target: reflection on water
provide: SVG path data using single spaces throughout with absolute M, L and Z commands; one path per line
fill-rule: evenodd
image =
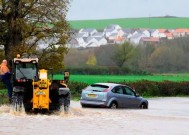
M 11 108 L 9 108 L 11 107 L 7 105 L 3 105 L 1 106 L 0 107 L 0 114 L 3 113 L 9 113 Z
M 86 113 L 84 109 L 83 111 L 81 108 L 70 108 L 68 112 L 65 112 L 64 110 L 52 112 L 52 113 L 43 114 L 37 113 L 39 114 L 33 113 L 26 114 L 24 108 L 23 108 L 19 111 L 15 111 L 15 109 L 10 105 L 1 105 L 0 108 L 0 115 L 2 114 L 6 114 L 16 116 L 40 116 L 40 115 L 43 116 L 41 115 L 45 116 L 43 115 L 49 116 L 53 116 L 68 117 L 83 116 L 88 112 L 86 110 Z
M 25 115 L 26 115 L 26 114 L 23 107 L 22 107 L 20 111 L 15 111 L 15 109 L 10 105 L 1 105 L 0 108 L 0 114 L 11 114 L 16 116 Z

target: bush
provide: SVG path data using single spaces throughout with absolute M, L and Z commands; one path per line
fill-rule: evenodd
M 189 82 L 174 82 L 168 81 L 158 82 L 148 81 L 142 80 L 144 81 L 141 81 L 133 83 L 128 83 L 128 85 L 136 88 L 136 92 L 143 96 L 189 96 Z
M 132 74 L 148 75 L 150 74 L 150 73 L 143 71 L 134 71 L 126 67 L 122 68 L 116 67 L 73 67 L 75 68 L 71 67 L 69 67 L 64 70 L 66 70 L 73 74 L 86 75 L 117 75 Z
M 76 82 L 70 81 L 68 85 L 70 89 L 72 98 L 79 97 L 80 97 L 83 89 L 89 85 L 86 83 Z
M 8 103 L 7 89 L 0 89 L 0 104 L 4 104 Z

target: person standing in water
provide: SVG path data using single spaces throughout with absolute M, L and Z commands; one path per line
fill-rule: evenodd
M 6 87 L 8 91 L 9 102 L 11 102 L 12 96 L 12 92 L 13 90 L 12 85 L 10 79 L 11 81 L 11 74 L 9 69 L 7 65 L 7 60 L 3 60 L 0 66 L 0 72 L 2 81 Z

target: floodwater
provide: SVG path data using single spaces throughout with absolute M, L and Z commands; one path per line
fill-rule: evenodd
M 114 134 L 123 135 L 185 135 L 189 135 L 189 98 L 176 98 L 153 98 L 149 99 L 149 109 L 145 110 L 135 109 L 120 109 L 114 110 L 103 108 L 81 108 L 80 103 L 76 101 L 71 101 L 71 108 L 69 114 L 61 113 L 57 113 L 49 115 L 35 114 L 31 114 L 29 115 L 22 111 L 18 113 L 12 111 L 10 106 L 6 105 L 0 106 L 0 135 L 116 135 Z

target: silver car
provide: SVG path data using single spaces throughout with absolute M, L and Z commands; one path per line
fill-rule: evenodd
M 136 94 L 134 90 L 129 87 L 125 85 L 112 83 L 96 83 L 89 86 L 82 90 L 81 98 L 80 103 L 82 107 L 92 106 L 107 107 L 114 109 L 119 108 L 135 108 L 148 109 L 148 101 L 145 99 Z

